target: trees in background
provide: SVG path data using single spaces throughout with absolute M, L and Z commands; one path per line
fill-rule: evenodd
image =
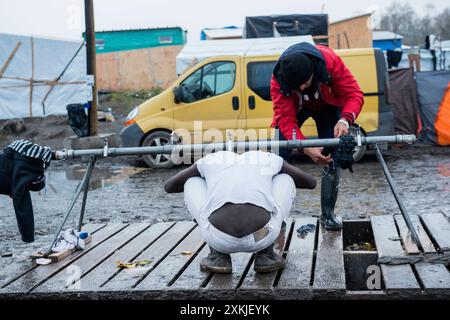
M 440 35 L 442 40 L 450 40 L 450 8 L 446 8 L 446 9 L 435 17 L 435 32 Z
M 443 40 L 450 40 L 450 7 L 437 14 L 433 13 L 434 9 L 434 5 L 430 3 L 426 5 L 425 13 L 423 15 L 419 15 L 413 7 L 407 2 L 395 1 L 382 12 L 380 23 L 381 30 L 388 30 L 399 34 L 404 37 L 403 43 L 405 44 L 423 47 L 426 35 L 431 34 L 436 34 Z

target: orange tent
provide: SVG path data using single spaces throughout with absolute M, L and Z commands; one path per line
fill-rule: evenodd
M 450 70 L 439 70 L 441 71 L 418 72 L 415 74 L 416 78 L 417 90 L 419 101 L 419 105 L 423 128 L 421 136 L 424 142 L 429 142 L 440 145 L 450 145 L 450 94 L 449 90 L 450 78 Z
M 437 136 L 437 140 L 439 145 L 450 145 L 450 82 L 449 82 L 443 98 L 440 104 L 438 113 L 436 119 L 435 124 L 435 128 Z

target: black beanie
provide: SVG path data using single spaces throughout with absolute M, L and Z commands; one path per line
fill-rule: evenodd
M 311 58 L 304 54 L 299 52 L 295 52 L 283 58 L 280 62 L 280 72 L 283 77 L 291 89 L 297 89 L 301 85 L 307 82 L 310 78 L 313 73 L 313 62 Z

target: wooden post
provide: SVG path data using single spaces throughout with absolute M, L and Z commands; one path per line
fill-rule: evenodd
M 31 42 L 31 65 L 32 71 L 30 81 L 30 85 L 29 104 L 29 116 L 32 117 L 32 112 L 33 94 L 33 88 L 35 64 L 34 61 L 34 41 L 33 37 L 30 38 Z
M 94 80 L 92 90 L 92 100 L 90 104 L 89 115 L 89 135 L 92 136 L 97 135 L 97 91 L 96 62 L 95 34 L 93 0 L 85 0 L 85 38 L 86 42 L 87 64 L 87 71 L 88 75 L 94 75 Z
M 344 31 L 345 41 L 346 39 L 347 48 L 350 48 L 350 45 L 347 33 Z
M 0 78 L 2 78 L 4 73 L 8 67 L 14 56 L 19 48 L 21 44 L 21 42 L 18 42 L 13 50 L 0 70 Z

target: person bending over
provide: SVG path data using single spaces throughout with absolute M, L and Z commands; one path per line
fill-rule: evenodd
M 332 49 L 319 45 L 315 46 L 309 43 L 299 43 L 291 46 L 280 56 L 274 68 L 270 86 L 270 91 L 273 104 L 273 127 L 278 127 L 279 140 L 294 140 L 294 132 L 297 139 L 304 140 L 304 136 L 300 129 L 308 118 L 314 118 L 319 139 L 338 138 L 349 134 L 349 127 L 353 125 L 361 111 L 364 103 L 364 96 L 357 81 L 340 57 Z M 326 230 L 342 230 L 342 222 L 336 216 L 334 211 L 338 195 L 340 173 L 341 169 L 332 163 L 335 151 L 327 155 L 322 147 L 303 148 L 302 151 L 316 163 L 327 168 L 324 172 L 321 182 L 321 214 L 320 219 Z M 280 156 L 287 160 L 292 150 L 280 149 Z
M 289 164 L 277 155 L 261 151 L 250 151 L 240 155 L 229 151 L 220 151 L 204 157 L 188 168 L 181 171 L 166 182 L 165 191 L 169 193 L 183 192 L 187 209 L 199 226 L 203 237 L 210 247 L 210 254 L 200 262 L 201 270 L 219 273 L 232 273 L 231 253 L 243 252 L 256 253 L 254 268 L 256 272 L 269 272 L 284 268 L 285 260 L 273 250 L 279 236 L 284 235 L 284 230 L 296 192 L 296 188 L 311 189 L 316 188 L 316 181 L 312 176 Z

